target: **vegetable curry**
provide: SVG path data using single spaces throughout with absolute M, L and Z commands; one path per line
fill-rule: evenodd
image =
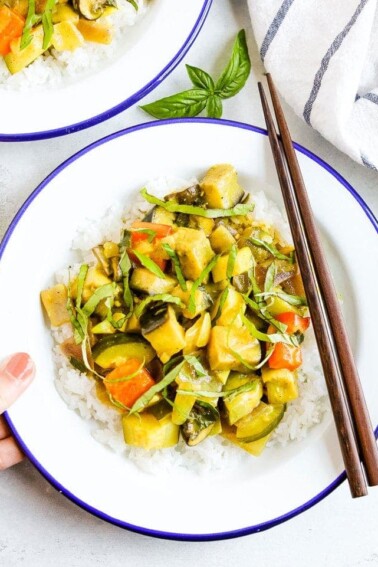
M 108 18 L 117 8 L 116 0 L 0 0 L 0 52 L 10 73 L 14 74 L 21 71 L 39 57 L 53 49 L 59 52 L 64 51 L 72 51 L 82 46 L 87 42 L 110 44 L 113 37 L 112 26 Z M 138 5 L 137 0 L 127 0 L 137 11 Z
M 42 302 L 52 326 L 72 324 L 73 336 L 60 346 L 73 366 L 96 380 L 99 399 L 119 410 L 126 444 L 147 449 L 159 449 L 175 446 L 181 436 L 190 447 L 196 445 L 209 436 L 219 434 L 253 455 L 259 455 L 284 415 L 287 404 L 298 397 L 297 370 L 301 364 L 301 343 L 309 323 L 303 287 L 293 248 L 285 243 L 274 227 L 253 218 L 253 203 L 241 187 L 234 166 L 221 163 L 210 168 L 199 183 L 160 199 L 142 190 L 143 198 L 153 206 L 142 221 L 135 221 L 124 232 L 120 242 L 104 242 L 93 249 L 96 260 L 92 265 L 83 264 L 77 275 L 67 286 L 59 284 L 41 293 Z

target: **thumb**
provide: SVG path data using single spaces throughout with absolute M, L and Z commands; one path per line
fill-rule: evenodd
M 21 394 L 33 380 L 35 372 L 35 367 L 33 362 L 29 355 L 25 353 L 16 353 L 7 359 L 0 367 L 0 414 L 4 412 Z

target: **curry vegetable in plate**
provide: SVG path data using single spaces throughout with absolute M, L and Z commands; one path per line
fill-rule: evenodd
M 117 0 L 0 0 L 0 57 L 2 57 L 9 72 L 15 74 L 23 70 L 34 61 L 44 55 L 51 53 L 72 52 L 83 46 L 88 42 L 107 45 L 113 41 L 113 27 L 109 17 L 118 10 Z M 138 11 L 139 0 L 125 0 L 132 6 L 133 10 Z
M 182 438 L 188 446 L 196 446 L 209 436 L 220 435 L 253 455 L 259 455 L 284 416 L 288 405 L 298 397 L 297 372 L 302 363 L 301 344 L 309 324 L 305 297 L 293 247 L 285 243 L 273 225 L 254 219 L 252 198 L 240 186 L 235 168 L 227 163 L 210 167 L 200 182 L 160 199 L 144 189 L 140 193 L 152 207 L 143 219 L 130 223 L 119 242 L 105 241 L 93 248 L 95 262 L 82 264 L 77 274 L 71 277 L 66 285 L 61 283 L 41 292 L 42 303 L 52 326 L 71 325 L 73 334 L 59 346 L 72 365 L 95 382 L 98 399 L 118 410 L 126 444 L 148 450 L 172 447 Z

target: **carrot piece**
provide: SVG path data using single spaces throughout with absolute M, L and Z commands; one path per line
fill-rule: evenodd
M 137 229 L 132 231 L 131 238 L 131 248 L 133 248 L 141 241 L 146 240 L 150 240 L 154 244 L 156 244 L 156 240 L 159 240 L 172 233 L 172 227 L 168 225 L 140 221 L 136 221 L 131 225 L 131 229 Z M 145 230 L 146 232 L 141 232 Z M 153 231 L 151 232 L 147 232 L 148 231 Z
M 141 368 L 141 361 L 137 359 L 129 359 L 129 360 L 109 373 L 104 380 L 104 385 L 108 393 L 117 401 L 128 408 L 131 408 L 135 401 L 155 384 L 155 382 L 150 374 L 145 368 Z
M 12 40 L 17 38 L 21 36 L 23 31 L 24 23 L 24 19 L 4 5 L 5 6 L 0 7 L 0 55 L 7 55 L 10 51 L 10 45 Z
M 269 368 L 274 369 L 287 369 L 292 371 L 298 368 L 302 363 L 302 358 L 301 351 L 300 347 L 296 347 L 285 343 L 276 343 L 274 347 L 273 352 L 268 361 Z
M 297 332 L 304 333 L 310 325 L 310 317 L 302 317 L 296 313 L 290 312 L 287 312 L 276 315 L 275 317 L 278 321 L 288 326 L 287 327 L 286 331 L 289 335 Z

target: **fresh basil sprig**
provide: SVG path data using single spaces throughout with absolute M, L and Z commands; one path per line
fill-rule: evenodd
M 233 45 L 232 56 L 217 82 L 205 71 L 194 66 L 186 65 L 187 72 L 194 88 L 161 99 L 149 104 L 141 106 L 144 111 L 158 119 L 192 117 L 199 115 L 206 108 L 207 116 L 213 118 L 220 118 L 222 114 L 222 99 L 227 99 L 237 94 L 244 86 L 250 73 L 251 65 L 246 40 L 245 31 L 241 30 L 238 34 Z

